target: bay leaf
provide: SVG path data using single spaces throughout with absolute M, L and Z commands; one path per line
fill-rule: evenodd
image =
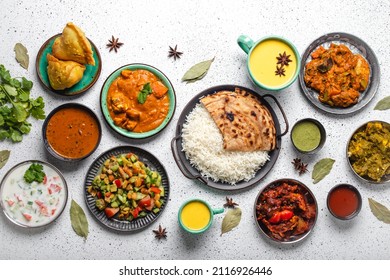
M 371 211 L 377 219 L 387 224 L 390 224 L 390 210 L 386 207 L 378 202 L 377 203 L 374 199 L 368 198 L 369 206 L 371 210 Z
M 8 160 L 10 156 L 10 151 L 8 150 L 3 150 L 1 151 L 0 152 L 0 170 L 3 166 L 4 167 Z
M 18 62 L 23 68 L 28 69 L 29 63 L 29 57 L 27 49 L 24 45 L 20 43 L 16 43 L 14 47 L 15 55 L 15 57 Z
M 87 238 L 89 232 L 88 227 L 88 222 L 85 213 L 81 207 L 72 199 L 70 211 L 71 225 L 76 234 L 82 237 Z
M 221 236 L 225 233 L 229 232 L 230 231 L 234 228 L 238 226 L 241 220 L 241 218 L 242 212 L 240 208 L 232 208 L 234 209 L 229 209 L 225 215 L 225 217 L 223 218 L 221 230 Z
M 194 65 L 188 70 L 187 71 L 182 78 L 182 81 L 193 82 L 202 79 L 207 73 L 211 65 L 215 58 L 214 58 L 210 60 L 203 61 Z
M 329 174 L 332 168 L 335 161 L 336 160 L 334 160 L 330 158 L 325 158 L 323 159 L 322 159 L 315 164 L 313 168 L 312 175 L 313 183 L 315 184 L 322 180 L 323 178 Z
M 385 110 L 390 109 L 390 96 L 388 96 L 384 98 L 378 102 L 374 108 L 374 110 Z

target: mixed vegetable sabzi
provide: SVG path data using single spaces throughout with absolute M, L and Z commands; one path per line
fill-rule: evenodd
M 163 198 L 165 194 L 162 184 L 161 175 L 156 171 L 150 170 L 143 162 L 139 161 L 138 156 L 132 153 L 124 154 L 111 157 L 105 161 L 100 172 L 94 179 L 88 189 L 88 193 L 96 198 L 96 207 L 100 210 L 104 210 L 108 218 L 114 217 L 118 219 L 130 221 L 140 217 L 144 217 L 151 212 L 157 214 L 160 210 L 164 202 Z

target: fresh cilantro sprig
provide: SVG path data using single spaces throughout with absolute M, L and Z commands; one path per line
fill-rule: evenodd
M 24 175 L 24 178 L 27 183 L 31 183 L 34 181 L 38 182 L 39 183 L 43 182 L 45 175 L 45 174 L 43 171 L 43 166 L 40 164 L 32 163 L 28 169 L 26 171 Z
M 42 96 L 35 99 L 30 97 L 30 91 L 33 87 L 33 83 L 25 78 L 12 78 L 8 70 L 2 65 L 0 65 L 0 140 L 9 139 L 13 142 L 21 142 L 24 134 L 28 134 L 31 129 L 31 125 L 27 120 L 30 115 L 37 119 L 45 119 L 44 104 Z
M 140 104 L 144 104 L 146 101 L 148 95 L 152 93 L 152 89 L 150 84 L 149 82 L 144 85 L 142 90 L 139 92 L 137 97 L 138 101 Z

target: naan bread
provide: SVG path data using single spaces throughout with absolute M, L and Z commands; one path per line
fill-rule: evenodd
M 222 134 L 225 150 L 236 151 L 253 151 L 257 150 L 270 151 L 276 148 L 276 132 L 274 123 L 271 115 L 267 108 L 263 105 L 252 95 L 240 90 L 236 89 L 236 92 L 222 91 L 212 95 L 207 96 L 201 99 L 202 104 L 206 107 Z
M 52 54 L 57 58 L 61 60 L 74 61 L 84 65 L 86 64 L 95 65 L 92 48 L 90 43 L 81 29 L 72 23 L 67 23 L 67 24 L 63 31 L 61 36 L 56 39 L 52 47 Z
M 47 53 L 47 58 L 48 62 L 47 71 L 51 87 L 55 90 L 62 90 L 71 87 L 77 83 L 82 79 L 84 71 L 87 68 L 83 65 L 73 61 L 64 61 L 60 60 L 53 56 Z

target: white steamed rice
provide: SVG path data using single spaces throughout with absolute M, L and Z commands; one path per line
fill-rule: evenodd
M 194 167 L 197 168 L 202 175 L 215 181 L 219 181 L 226 182 L 233 185 L 242 180 L 248 181 L 254 177 L 256 173 L 269 159 L 268 152 L 264 151 L 245 152 L 227 151 L 223 150 L 223 137 L 211 116 L 203 104 L 199 103 L 194 108 L 187 117 L 182 130 L 182 142 L 183 150 L 187 158 Z

